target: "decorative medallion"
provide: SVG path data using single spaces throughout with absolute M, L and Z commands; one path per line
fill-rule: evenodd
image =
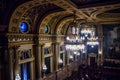
M 21 32 L 23 33 L 28 32 L 29 29 L 28 24 L 27 22 L 21 22 L 19 26 Z

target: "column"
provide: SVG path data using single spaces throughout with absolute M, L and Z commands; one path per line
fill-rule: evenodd
M 87 51 L 85 54 L 85 64 L 87 65 L 88 58 L 87 55 Z
M 1 48 L 3 49 L 3 55 L 2 55 L 4 60 L 3 61 L 3 67 L 4 73 L 3 71 L 4 79 L 6 80 L 10 79 L 11 80 L 11 73 L 9 72 L 10 70 L 10 66 L 9 55 L 8 48 L 6 47 Z
M 55 42 L 57 43 L 54 43 L 54 51 L 55 49 L 54 55 L 55 61 L 54 59 L 55 63 L 55 71 L 59 70 L 58 69 L 58 65 L 59 67 L 58 61 L 60 56 L 59 55 L 59 43 Z
M 19 47 L 20 46 L 15 46 L 14 48 L 15 54 L 14 52 L 15 56 L 15 60 L 14 69 L 14 77 L 16 77 L 16 75 L 20 73 L 20 72 L 19 59 L 19 49 L 18 51 Z
M 83 53 L 81 51 L 80 58 L 80 65 L 83 64 Z
M 44 57 L 44 45 L 46 44 L 41 44 L 40 50 L 41 54 L 41 68 L 40 66 L 42 73 L 42 75 L 40 76 L 44 77 L 43 68 L 44 64 L 45 66 Z
M 65 58 L 66 54 L 65 56 L 65 52 L 61 54 L 63 54 L 63 66 L 65 66 L 66 65 L 65 60 L 66 62 Z
M 103 64 L 103 34 L 102 25 L 99 24 L 98 27 L 98 34 L 99 40 L 98 53 L 98 64 L 99 66 Z
M 35 80 L 36 79 L 35 75 L 36 77 L 35 70 L 35 57 L 33 56 L 35 52 L 34 51 L 34 47 L 37 47 L 35 45 L 31 45 L 32 48 L 31 49 L 30 54 L 32 54 L 32 56 L 34 59 L 34 60 L 30 62 L 31 70 L 31 80 Z
M 68 50 L 66 54 L 65 53 L 67 60 L 66 58 L 67 62 L 66 60 L 68 66 L 70 62 L 69 63 L 70 55 L 70 50 Z
M 60 43 L 57 42 L 56 45 L 56 54 L 57 54 L 56 59 L 57 63 L 56 61 L 57 66 L 56 64 L 57 71 L 59 68 L 59 64 L 60 66 L 59 62 L 60 56 Z
M 36 68 L 36 77 L 37 75 L 36 79 L 39 80 L 41 77 L 41 68 L 42 70 L 41 65 L 41 45 L 39 44 L 34 46 L 36 51 L 35 52 L 36 56 L 35 54 L 36 66 L 35 64 Z
M 54 65 L 52 64 L 54 64 L 53 60 L 53 56 L 51 57 L 50 55 L 50 64 L 51 68 L 50 69 L 52 73 L 53 71 Z
M 15 63 L 14 56 L 14 49 L 15 48 L 11 47 L 9 48 L 8 49 L 8 57 L 9 65 L 9 69 L 10 79 L 8 80 L 14 80 L 14 61 Z

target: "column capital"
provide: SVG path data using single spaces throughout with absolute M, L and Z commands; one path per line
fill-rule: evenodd
M 45 43 L 42 43 L 37 45 L 40 47 L 44 47 L 45 45 Z
M 59 42 L 53 42 L 52 45 L 59 45 L 61 43 Z
M 55 44 L 59 45 L 61 43 L 59 42 L 55 42 Z
M 44 43 L 40 43 L 40 44 L 37 45 L 39 46 L 46 45 Z

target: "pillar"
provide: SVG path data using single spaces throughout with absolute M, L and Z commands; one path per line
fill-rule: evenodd
M 69 65 L 70 61 L 69 62 L 70 56 L 70 50 L 68 50 L 66 55 L 67 61 L 67 65 Z
M 15 63 L 14 56 L 14 48 L 13 47 L 9 47 L 8 50 L 8 59 L 9 63 L 8 61 L 9 65 L 8 63 L 9 69 L 9 73 L 10 79 L 8 80 L 15 80 L 14 77 L 15 76 L 14 73 L 14 61 Z
M 19 68 L 20 70 L 19 61 L 19 49 L 18 51 L 19 47 L 20 46 L 15 46 L 14 48 L 15 54 L 14 52 L 15 56 L 15 60 L 14 69 L 14 79 L 16 75 L 20 73 L 19 70 L 20 72 Z
M 55 63 L 54 61 L 55 65 L 55 71 L 58 71 L 58 65 L 59 67 L 58 61 L 60 56 L 59 51 L 59 43 L 55 42 L 57 43 L 54 43 L 54 59 Z
M 36 66 L 35 64 L 36 68 L 36 79 L 39 80 L 41 77 L 41 72 L 42 68 L 41 63 L 41 45 L 39 44 L 35 46 L 34 45 L 36 52 L 35 50 L 36 56 L 35 54 L 36 59 L 35 57 L 36 62 Z
M 44 45 L 46 44 L 41 44 L 40 50 L 41 54 L 41 68 L 40 66 L 42 74 L 41 76 L 44 77 L 43 68 L 44 64 L 45 66 L 44 57 Z
M 101 24 L 99 24 L 98 27 L 98 34 L 99 40 L 98 53 L 98 66 L 101 66 L 103 63 L 103 29 Z

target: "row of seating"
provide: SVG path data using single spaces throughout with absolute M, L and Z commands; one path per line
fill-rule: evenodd
M 116 63 L 115 61 L 106 61 L 106 59 L 103 63 L 103 66 L 109 67 L 113 67 L 120 68 L 120 63 Z
M 102 66 L 103 67 L 99 67 L 93 66 L 95 67 L 91 66 L 93 67 L 89 66 L 86 66 L 80 65 L 78 71 L 74 72 L 72 72 L 71 76 L 65 79 L 66 80 L 120 80 L 120 71 L 117 70 L 107 69 Z

